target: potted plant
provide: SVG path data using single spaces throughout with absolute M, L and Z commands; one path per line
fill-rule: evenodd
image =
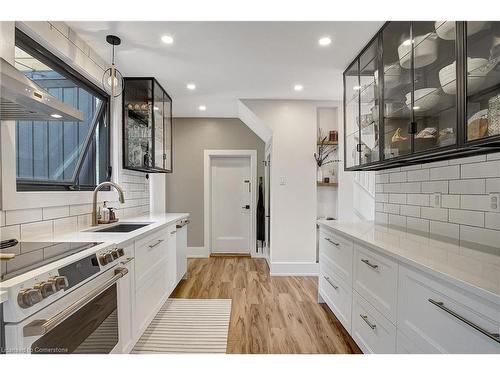
M 335 162 L 339 160 L 330 159 L 333 153 L 336 149 L 335 145 L 328 144 L 327 140 L 327 136 L 322 137 L 322 131 L 320 127 L 318 134 L 318 152 L 313 154 L 317 165 L 317 181 L 322 183 L 323 179 L 323 173 L 321 167 L 328 164 Z

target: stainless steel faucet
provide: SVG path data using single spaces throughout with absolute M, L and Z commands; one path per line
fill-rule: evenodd
M 114 187 L 118 192 L 119 196 L 119 200 L 122 205 L 125 202 L 124 195 L 122 188 L 117 184 L 113 182 L 109 181 L 105 181 L 95 187 L 93 194 L 93 199 L 92 220 L 92 226 L 96 226 L 98 222 L 97 215 L 97 194 L 101 189 L 105 187 L 110 186 Z

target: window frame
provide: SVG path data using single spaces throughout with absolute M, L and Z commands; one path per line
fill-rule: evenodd
M 111 148 L 112 142 L 110 96 L 102 89 L 87 79 L 80 73 L 22 31 L 16 27 L 15 30 L 15 46 L 21 49 L 75 83 L 80 87 L 97 97 L 102 101 L 102 105 L 93 120 L 91 129 L 82 146 L 82 153 L 77 162 L 71 181 L 53 181 L 30 179 L 24 179 L 16 177 L 16 190 L 20 192 L 67 191 L 93 191 L 98 184 L 88 185 L 81 185 L 77 183 L 79 173 L 89 151 L 94 153 L 94 170 L 96 166 L 96 148 L 93 144 L 94 136 L 103 116 L 107 122 L 107 133 L 108 145 L 106 155 L 106 181 L 110 181 L 112 174 Z M 16 160 L 17 158 L 17 148 L 16 150 Z

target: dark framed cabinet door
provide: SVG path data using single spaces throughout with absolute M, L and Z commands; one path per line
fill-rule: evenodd
M 360 165 L 360 95 L 361 87 L 359 77 L 359 60 L 356 60 L 347 70 L 344 74 L 344 85 L 345 89 L 344 94 L 344 122 L 345 126 L 344 130 L 345 138 L 345 168 L 349 169 L 357 167 Z

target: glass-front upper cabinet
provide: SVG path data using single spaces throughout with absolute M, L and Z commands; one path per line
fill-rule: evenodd
M 466 64 L 467 70 L 466 93 L 466 141 L 471 142 L 485 140 L 491 137 L 500 136 L 500 22 L 473 21 L 465 23 L 466 41 Z
M 456 43 L 456 21 L 414 21 L 412 25 L 413 67 L 413 99 L 410 93 L 406 94 L 406 103 L 412 102 L 414 128 L 414 152 L 421 152 L 437 148 L 456 145 L 457 139 L 457 84 Z
M 379 161 L 380 157 L 379 134 L 379 98 L 378 69 L 379 65 L 378 50 L 378 38 L 375 38 L 368 47 L 361 55 L 359 59 L 360 90 L 360 144 L 359 148 L 360 152 L 361 164 L 367 164 Z
M 359 134 L 360 114 L 360 95 L 361 87 L 359 77 L 359 61 L 357 58 L 354 63 L 348 68 L 344 74 L 345 102 L 344 100 L 345 126 L 345 168 L 350 168 L 359 166 L 360 162 L 360 152 L 359 148 L 360 140 Z
M 412 65 L 411 60 L 412 56 L 411 49 L 411 22 L 391 22 L 384 29 L 382 33 L 382 45 L 383 53 L 382 57 L 383 77 L 383 106 L 383 120 L 384 158 L 385 160 L 409 154 L 411 151 L 412 140 L 409 131 L 409 127 L 412 120 L 411 104 L 412 96 L 412 73 L 411 69 Z
M 172 161 L 171 150 L 172 138 L 171 99 L 154 78 L 125 78 L 123 118 L 123 164 L 124 168 L 152 173 L 157 172 L 172 172 Z

